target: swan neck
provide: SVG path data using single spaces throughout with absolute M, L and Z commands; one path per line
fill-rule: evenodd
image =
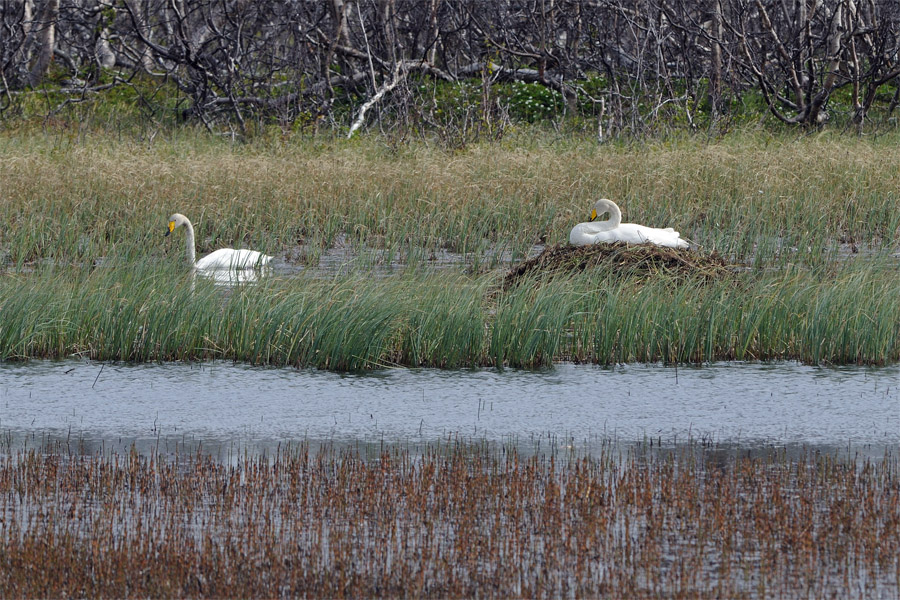
M 190 220 L 185 218 L 186 238 L 186 258 L 188 263 L 192 266 L 195 264 L 195 238 L 194 229 Z
M 604 221 L 598 222 L 597 225 L 600 231 L 607 231 L 618 228 L 621 223 L 622 215 L 618 205 L 607 199 L 600 199 L 595 204 L 594 209 L 598 217 L 605 213 L 609 213 L 609 219 Z

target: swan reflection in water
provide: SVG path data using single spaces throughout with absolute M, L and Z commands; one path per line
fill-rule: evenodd
M 272 269 L 271 268 L 263 269 L 244 268 L 242 269 L 203 269 L 195 268 L 192 272 L 194 278 L 198 276 L 219 285 L 230 287 L 258 282 L 262 276 Z
M 621 223 L 622 215 L 618 206 L 611 200 L 604 198 L 597 201 L 594 205 L 589 222 L 582 222 L 574 226 L 570 233 L 569 240 L 572 245 L 580 246 L 598 243 L 605 243 L 624 242 L 628 244 L 643 244 L 648 243 L 660 246 L 675 248 L 689 248 L 690 244 L 685 240 L 681 238 L 679 233 L 672 228 L 655 228 L 629 223 Z M 606 213 L 610 215 L 609 219 L 602 221 L 595 220 Z

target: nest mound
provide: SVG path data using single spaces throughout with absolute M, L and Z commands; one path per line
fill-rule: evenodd
M 586 246 L 559 245 L 548 247 L 539 255 L 524 261 L 510 270 L 504 278 L 502 288 L 508 289 L 514 286 L 524 277 L 536 275 L 554 276 L 559 274 L 578 273 L 593 267 L 603 267 L 637 275 L 665 274 L 681 278 L 698 277 L 709 279 L 718 279 L 731 274 L 732 270 L 724 259 L 716 253 L 703 254 L 693 250 L 662 247 L 649 244 L 633 245 L 618 242 L 609 244 L 597 244 Z

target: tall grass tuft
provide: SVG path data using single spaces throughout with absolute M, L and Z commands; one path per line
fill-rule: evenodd
M 605 268 L 547 282 L 534 277 L 505 292 L 499 291 L 500 276 L 412 273 L 403 276 L 375 278 L 363 276 L 264 278 L 262 283 L 223 290 L 205 279 L 192 280 L 179 268 L 144 264 L 133 268 L 51 269 L 0 278 L 0 360 L 81 355 L 101 360 L 152 361 L 224 358 L 262 364 L 309 366 L 339 370 L 367 369 L 393 365 L 453 367 L 481 365 L 535 367 L 562 360 L 604 363 L 627 362 L 703 362 L 721 360 L 799 360 L 811 363 L 882 363 L 900 360 L 900 278 L 893 263 L 865 261 L 842 266 L 754 272 L 719 281 L 658 275 L 640 278 Z

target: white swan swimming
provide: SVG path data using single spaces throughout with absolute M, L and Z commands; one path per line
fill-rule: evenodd
M 572 245 L 589 245 L 597 243 L 603 243 L 624 242 L 630 244 L 640 244 L 649 243 L 661 246 L 676 248 L 689 248 L 690 244 L 685 240 L 681 239 L 679 233 L 671 228 L 659 229 L 628 223 L 621 223 L 622 216 L 619 208 L 613 201 L 603 198 L 594 203 L 590 221 L 579 223 L 573 227 L 570 233 L 569 240 Z M 596 221 L 597 217 L 605 213 L 609 213 L 610 219 L 603 221 Z
M 199 271 L 230 270 L 248 269 L 265 266 L 273 257 L 266 255 L 254 250 L 225 248 L 217 250 L 195 262 L 195 236 L 192 224 L 188 218 L 181 214 L 175 213 L 170 216 L 166 236 L 170 234 L 177 228 L 182 226 L 186 227 L 186 251 L 187 261 Z

